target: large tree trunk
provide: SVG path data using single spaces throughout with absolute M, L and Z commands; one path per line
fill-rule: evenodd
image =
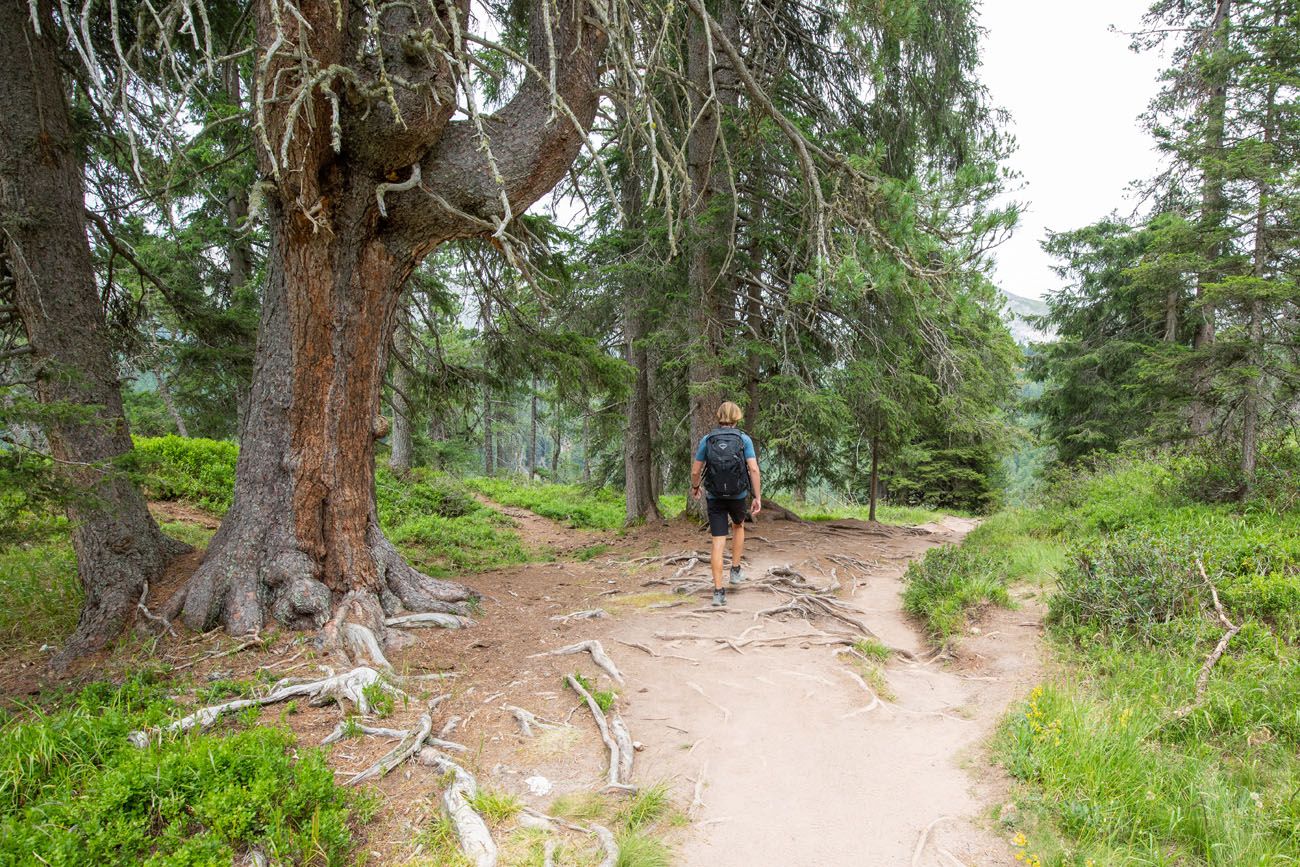
M 393 394 L 391 401 L 393 416 L 390 434 L 390 470 L 403 477 L 411 471 L 413 460 L 413 427 L 411 415 L 410 396 L 415 382 L 410 369 L 413 360 L 410 351 L 410 324 L 408 310 L 399 304 L 397 325 L 394 331 L 392 343 L 394 358 L 394 365 L 392 386 Z
M 1215 310 L 1205 299 L 1206 287 L 1217 282 L 1223 277 L 1220 260 L 1224 254 L 1224 244 L 1221 235 L 1227 212 L 1225 188 L 1224 143 L 1228 77 L 1228 63 L 1224 55 L 1228 49 L 1228 29 L 1231 16 L 1231 0 L 1217 0 L 1207 49 L 1215 57 L 1207 66 L 1211 71 L 1205 82 L 1207 92 L 1205 141 L 1202 159 L 1202 209 L 1200 225 L 1203 234 L 1206 265 L 1197 276 L 1196 296 L 1201 305 L 1193 341 L 1193 348 L 1204 354 L 1215 341 Z M 1197 393 L 1191 412 L 1191 427 L 1194 434 L 1201 436 L 1208 432 L 1212 418 L 1211 398 L 1208 394 L 1208 361 L 1202 357 L 1199 362 Z
M 67 507 L 80 582 L 85 595 L 78 626 L 55 661 L 60 665 L 117 637 L 135 610 L 147 584 L 160 576 L 169 557 L 187 548 L 161 535 L 140 493 L 111 463 L 133 448 L 123 411 L 116 365 L 110 349 L 86 234 L 81 156 L 71 123 L 57 57 L 62 48 L 50 38 L 57 33 L 47 1 L 38 5 L 42 35 L 33 32 L 28 4 L 22 0 L 0 0 L 0 29 L 14 41 L 0 55 L 0 212 L 3 216 L 3 250 L 12 267 L 16 303 L 29 341 L 38 398 L 43 405 L 75 407 L 86 414 L 52 411 L 45 433 L 59 472 L 88 495 Z
M 403 284 L 417 263 L 446 239 L 487 234 L 507 215 L 520 213 L 555 184 L 572 163 L 595 111 L 604 33 L 586 20 L 585 0 L 533 6 L 527 48 L 533 69 L 548 69 L 553 50 L 555 88 L 579 124 L 554 116 L 549 81 L 530 74 L 510 101 L 480 129 L 471 121 L 453 120 L 457 67 L 447 57 L 465 49 L 451 34 L 469 20 L 469 2 L 390 6 L 374 28 L 364 8 L 326 3 L 300 4 L 301 20 L 310 25 L 279 28 L 279 6 L 261 0 L 256 4 L 258 57 L 272 57 L 260 69 L 262 88 L 291 92 L 304 81 L 300 55 L 308 54 L 317 69 L 346 66 L 369 83 L 341 98 L 339 129 L 331 131 L 333 89 L 315 88 L 306 100 L 311 111 L 294 113 L 295 100 L 284 98 L 265 105 L 267 140 L 289 144 L 259 151 L 261 171 L 276 182 L 267 195 L 267 218 L 272 241 L 246 429 L 237 469 L 234 503 L 178 604 L 188 625 L 199 630 L 221 624 L 234 633 L 255 633 L 273 619 L 292 628 L 326 628 L 326 639 L 338 647 L 348 622 L 370 629 L 382 640 L 384 615 L 399 610 L 452 610 L 472 597 L 468 587 L 422 575 L 407 564 L 377 526 L 374 493 L 374 427 L 395 313 Z M 383 80 L 402 83 L 385 95 Z M 387 66 L 378 72 L 380 48 Z
M 691 290 L 692 336 L 688 374 L 689 383 L 691 451 L 708 431 L 715 427 L 715 413 L 723 398 L 723 321 L 730 318 L 735 296 L 727 265 L 733 238 L 734 185 L 731 166 L 724 164 L 718 147 L 722 109 L 736 106 L 739 93 L 731 66 L 715 64 L 706 23 L 692 18 L 687 60 L 692 127 L 687 142 L 687 162 L 692 198 L 688 280 Z M 734 4 L 727 0 L 718 14 L 719 23 L 734 41 L 738 23 Z M 688 501 L 688 507 L 703 517 L 703 501 Z

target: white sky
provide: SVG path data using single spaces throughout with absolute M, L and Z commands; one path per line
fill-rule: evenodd
M 1162 60 L 1157 52 L 1137 54 L 1129 50 L 1129 36 L 1108 30 L 1110 24 L 1125 32 L 1136 29 L 1148 4 L 1142 0 L 983 0 L 979 18 L 986 31 L 980 77 L 990 91 L 993 103 L 1010 111 L 1018 148 L 1009 165 L 1021 173 L 1022 188 L 1014 198 L 1027 204 L 1015 235 L 997 250 L 996 282 L 1003 290 L 1026 297 L 1040 297 L 1061 282 L 1049 269 L 1052 260 L 1039 248 L 1047 229 L 1058 231 L 1081 227 L 1117 209 L 1126 214 L 1133 206 L 1125 197 L 1127 184 L 1155 175 L 1158 163 L 1148 135 L 1136 121 L 1157 89 Z

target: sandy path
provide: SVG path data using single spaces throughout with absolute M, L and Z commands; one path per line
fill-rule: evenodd
M 742 654 L 710 641 L 655 639 L 655 631 L 734 636 L 761 621 L 763 635 L 808 635 L 814 628 L 802 621 L 754 620 L 754 611 L 777 604 L 767 591 L 732 592 L 726 612 L 646 616 L 622 621 L 612 629 L 609 638 L 695 659 L 655 658 L 627 647 L 617 654 L 633 688 L 626 718 L 635 736 L 648 745 L 638 758 L 637 780 L 671 779 L 683 804 L 702 796 L 693 813 L 693 829 L 680 849 L 679 864 L 715 867 L 755 867 L 759 865 L 952 865 L 944 850 L 965 865 L 1013 863 L 1007 843 L 986 829 L 997 791 L 974 792 L 981 774 L 962 767 L 980 761 L 979 750 L 1011 701 L 1027 692 L 1039 673 L 1037 630 L 1020 625 L 1039 616 L 1033 609 L 991 613 L 978 634 L 965 640 L 961 663 L 915 665 L 891 660 L 885 674 L 895 700 L 863 712 L 871 700 L 828 647 L 794 641 L 784 647 L 747 647 Z M 844 553 L 880 564 L 851 595 L 867 623 L 890 645 L 924 653 L 924 642 L 901 611 L 901 576 L 907 562 L 939 542 L 959 540 L 971 523 L 950 519 L 926 535 L 814 534 L 802 527 L 761 530 L 772 541 L 751 546 L 751 575 L 790 562 L 815 582 L 831 565 L 814 559 L 815 554 Z M 933 824 L 924 853 L 912 861 L 920 835 Z

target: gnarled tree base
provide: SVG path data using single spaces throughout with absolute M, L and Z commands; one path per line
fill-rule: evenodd
M 168 604 L 164 617 L 177 618 L 196 632 L 222 627 L 233 635 L 256 634 L 272 621 L 294 630 L 320 630 L 326 647 L 344 651 L 348 657 L 388 667 L 379 649 L 389 636 L 386 622 L 404 614 L 436 612 L 465 617 L 476 594 L 464 584 L 429 577 L 410 566 L 374 522 L 366 532 L 374 580 L 357 582 L 357 586 L 333 590 L 319 578 L 321 567 L 296 545 L 274 542 L 288 535 L 266 527 L 250 527 L 237 520 L 223 524 L 200 568 Z

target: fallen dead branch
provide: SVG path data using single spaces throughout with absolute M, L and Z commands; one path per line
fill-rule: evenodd
M 588 651 L 596 665 L 603 669 L 614 681 L 621 685 L 625 683 L 623 676 L 598 640 L 588 640 L 554 650 L 531 655 L 529 658 L 575 654 Z
M 203 708 L 153 732 L 142 730 L 129 733 L 128 740 L 140 749 L 147 746 L 153 734 L 164 734 L 187 731 L 192 728 L 205 728 L 226 714 L 252 707 L 268 705 L 307 695 L 313 703 L 341 702 L 345 700 L 354 703 L 363 715 L 371 711 L 364 689 L 377 683 L 385 690 L 400 696 L 405 695 L 402 691 L 383 681 L 379 672 L 367 667 L 360 667 L 340 675 L 333 675 L 319 680 L 303 682 L 293 679 L 282 681 L 266 696 L 235 700 Z
M 607 773 L 607 788 L 629 791 L 634 791 L 635 787 L 630 784 L 631 756 L 624 758 L 621 745 L 611 733 L 606 717 L 600 706 L 573 674 L 566 676 L 567 684 L 584 700 L 592 715 L 602 739 L 609 752 L 609 765 Z M 623 777 L 625 766 L 628 776 Z M 629 736 L 629 752 L 631 752 Z
M 1241 625 L 1234 625 L 1228 617 L 1217 593 L 1217 588 L 1209 578 L 1202 562 L 1198 558 L 1197 566 L 1201 576 L 1209 588 L 1217 617 L 1225 631 L 1216 646 L 1206 659 L 1197 676 L 1194 698 L 1191 702 L 1177 709 L 1172 716 L 1172 720 L 1180 720 L 1191 714 L 1203 703 L 1211 671 L 1225 652 L 1230 641 L 1241 630 Z
M 463 852 L 477 867 L 495 867 L 499 857 L 497 847 L 484 821 L 471 805 L 477 793 L 477 784 L 474 776 L 448 757 L 430 748 L 420 752 L 420 762 L 433 767 L 442 774 L 448 774 L 452 777 L 442 794 L 443 807 L 452 824 Z
M 459 615 L 437 612 L 422 612 L 385 619 L 385 625 L 389 627 L 408 628 L 435 627 L 454 629 L 468 628 L 476 625 L 476 621 Z

